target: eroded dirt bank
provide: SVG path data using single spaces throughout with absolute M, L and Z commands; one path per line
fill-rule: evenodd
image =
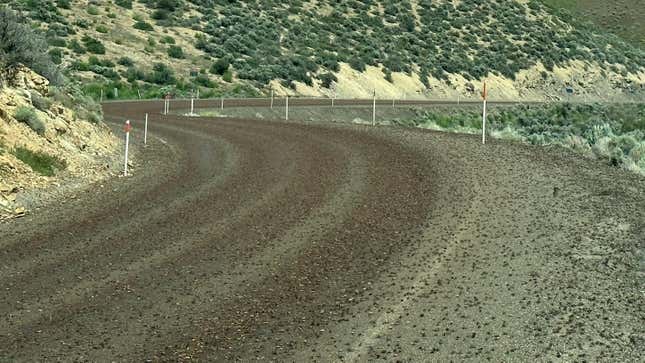
M 141 164 L 132 178 L 111 180 L 99 191 L 0 227 L 1 287 L 0 357 L 21 360 L 187 360 L 222 361 L 259 359 L 284 361 L 385 360 L 465 360 L 602 359 L 634 362 L 643 354 L 643 239 L 645 235 L 645 180 L 565 152 L 494 141 L 483 148 L 474 137 L 409 129 L 287 124 L 235 119 L 160 117 L 161 102 L 108 104 L 104 111 L 118 123 L 124 116 L 134 119 L 134 142 L 140 141 L 141 114 L 151 112 L 152 144 L 141 152 Z

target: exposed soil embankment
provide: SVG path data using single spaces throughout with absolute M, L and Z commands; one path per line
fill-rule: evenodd
M 24 67 L 19 66 L 5 71 L 0 75 L 4 87 L 0 87 L 0 219 L 15 216 L 21 216 L 31 207 L 41 205 L 55 193 L 73 185 L 81 185 L 102 178 L 117 171 L 113 167 L 119 142 L 107 126 L 98 120 L 99 115 L 89 115 L 82 112 L 84 108 L 71 109 L 68 104 L 83 102 L 59 89 L 50 89 L 47 80 Z

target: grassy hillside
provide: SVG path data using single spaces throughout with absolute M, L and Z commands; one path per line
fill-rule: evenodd
M 565 9 L 569 11 L 573 14 L 581 17 L 611 32 L 620 36 L 645 50 L 645 3 L 641 0 L 615 0 L 611 1 L 601 0 L 541 0 L 545 3 L 555 9 Z
M 315 1 L 143 0 L 84 1 L 64 0 L 13 0 L 10 5 L 33 20 L 33 24 L 47 35 L 52 57 L 68 70 L 68 74 L 83 81 L 87 91 L 97 96 L 102 88 L 106 97 L 115 97 L 113 89 L 117 87 L 119 97 L 154 97 L 168 91 L 183 93 L 199 88 L 211 95 L 226 93 L 251 94 L 256 90 L 268 93 L 268 85 L 275 80 L 286 90 L 334 88 L 345 63 L 358 74 L 376 66 L 385 80 L 394 83 L 398 74 L 410 77 L 422 85 L 424 94 L 439 89 L 465 89 L 474 95 L 476 86 L 482 79 L 494 77 L 509 82 L 499 84 L 520 88 L 522 92 L 557 92 L 576 83 L 568 72 L 558 70 L 576 65 L 580 74 L 593 70 L 614 90 L 621 92 L 642 91 L 645 80 L 645 52 L 609 35 L 601 33 L 566 16 L 559 16 L 539 1 L 481 0 L 444 1 L 428 0 L 398 1 Z

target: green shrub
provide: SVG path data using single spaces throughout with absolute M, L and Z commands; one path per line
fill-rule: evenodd
M 90 65 L 87 63 L 80 61 L 73 61 L 71 65 L 70 64 L 70 69 L 83 72 L 91 70 L 90 69 Z
M 22 106 L 17 109 L 13 117 L 18 121 L 26 124 L 34 131 L 39 135 L 44 135 L 46 129 L 44 124 L 39 118 L 36 113 L 34 109 L 30 107 Z
M 168 20 L 171 16 L 171 13 L 165 10 L 161 9 L 158 9 L 154 11 L 151 16 L 151 17 L 159 22 L 156 23 L 160 24 L 160 21 Z
M 82 40 L 87 51 L 91 53 L 98 54 L 105 54 L 106 50 L 103 44 L 98 40 L 93 38 L 88 35 L 85 35 L 82 39 Z
M 66 9 L 70 9 L 71 7 L 70 0 L 57 0 L 57 6 L 60 8 Z
M 200 86 L 206 87 L 209 88 L 213 88 L 216 86 L 214 82 L 210 80 L 208 76 L 200 74 L 198 74 L 193 80 L 194 83 Z
M 122 57 L 116 62 L 120 65 L 124 66 L 129 67 L 134 65 L 134 61 L 131 58 L 127 57 Z
M 330 88 L 330 87 L 333 82 L 337 82 L 337 79 L 335 75 L 331 73 L 325 73 L 320 75 L 320 79 L 324 88 Z
M 165 36 L 160 39 L 161 44 L 162 43 L 169 44 L 175 44 L 175 39 L 171 36 Z
M 224 73 L 228 70 L 230 66 L 230 62 L 228 58 L 224 57 L 219 59 L 214 63 L 213 63 L 210 69 L 210 72 L 214 74 L 220 75 L 224 75 Z
M 65 47 L 67 46 L 67 42 L 65 39 L 58 37 L 49 37 L 51 38 L 47 38 L 47 42 L 50 46 L 61 47 Z
M 42 96 L 37 92 L 33 91 L 30 93 L 31 97 L 32 105 L 37 109 L 41 111 L 46 112 L 51 107 L 52 103 L 48 98 Z
M 169 12 L 172 12 L 176 10 L 180 7 L 182 1 L 178 0 L 157 0 L 156 3 L 156 8 L 159 9 L 165 10 Z
M 40 152 L 35 152 L 23 147 L 17 147 L 11 152 L 14 156 L 29 166 L 33 171 L 45 176 L 54 176 L 57 171 L 64 170 L 67 166 L 65 161 L 53 156 Z
M 233 79 L 233 75 L 231 71 L 232 70 L 226 70 L 222 76 L 222 79 L 226 82 L 231 83 Z
M 139 80 L 144 80 L 146 76 L 145 76 L 144 72 L 140 70 L 133 66 L 126 68 L 126 71 L 122 73 L 122 75 L 128 82 L 133 83 Z
M 92 5 L 89 5 L 87 8 L 87 13 L 94 16 L 99 15 L 99 11 L 97 7 Z
M 104 34 L 109 32 L 109 29 L 104 25 L 99 25 L 95 27 L 96 31 L 100 33 L 104 33 Z
M 174 73 L 169 67 L 162 63 L 156 63 L 153 67 L 153 71 L 146 79 L 148 82 L 163 85 L 175 84 L 176 80 L 174 76 Z
M 63 53 L 61 49 L 59 48 L 53 48 L 48 51 L 48 53 L 51 59 L 54 64 L 59 65 L 62 63 L 62 59 Z
M 153 26 L 151 24 L 144 21 L 138 21 L 134 24 L 133 28 L 138 29 L 144 31 L 150 31 L 154 30 Z
M 80 28 L 85 29 L 89 28 L 90 23 L 85 19 L 76 19 L 73 24 Z
M 384 77 L 389 83 L 393 83 L 392 72 L 390 69 L 385 69 L 384 72 Z
M 63 78 L 59 70 L 45 50 L 49 48 L 43 38 L 35 33 L 28 25 L 23 23 L 16 13 L 9 9 L 4 7 L 0 7 L 0 68 L 9 67 L 21 63 L 29 67 L 46 78 L 53 84 L 59 84 L 63 82 Z
M 132 9 L 132 0 L 115 0 L 115 4 L 126 9 Z
M 74 39 L 68 43 L 68 48 L 77 54 L 82 54 L 86 53 L 86 51 L 84 47 L 75 39 Z
M 149 37 L 148 40 L 147 44 L 144 48 L 145 51 L 149 53 L 151 53 L 155 51 L 156 47 L 156 41 L 151 37 Z
M 167 53 L 170 57 L 180 59 L 184 58 L 184 55 L 183 50 L 181 47 L 174 45 L 170 45 L 167 51 Z

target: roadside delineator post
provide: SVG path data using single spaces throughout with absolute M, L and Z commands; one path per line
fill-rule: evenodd
M 221 97 L 221 110 L 225 109 L 224 108 L 224 99 L 225 98 Z
M 375 126 L 376 114 L 376 91 L 374 88 L 373 99 L 373 109 L 372 126 Z
M 163 114 L 166 115 L 169 113 L 170 99 L 170 95 L 168 94 L 166 94 L 164 98 L 164 109 Z
M 486 140 L 486 122 L 487 102 L 487 91 L 486 82 L 484 82 L 483 87 L 482 95 L 483 101 L 483 108 L 482 129 L 482 144 L 484 144 L 485 146 Z
M 288 121 L 289 119 L 289 96 L 287 95 L 285 99 L 285 120 Z
M 104 101 L 103 100 L 103 96 L 104 92 L 102 88 L 100 91 L 100 102 Z
M 144 145 L 147 145 L 147 141 L 148 123 L 148 113 L 145 114 L 144 131 Z
M 129 135 L 132 128 L 132 127 L 129 120 L 126 120 L 124 128 L 125 136 L 125 141 L 124 162 L 124 176 L 128 176 L 128 164 L 129 142 Z
M 270 108 L 273 109 L 274 103 L 274 91 L 272 88 L 271 93 Z
M 194 110 L 194 97 L 191 97 L 191 107 L 190 116 L 194 116 L 195 115 Z

